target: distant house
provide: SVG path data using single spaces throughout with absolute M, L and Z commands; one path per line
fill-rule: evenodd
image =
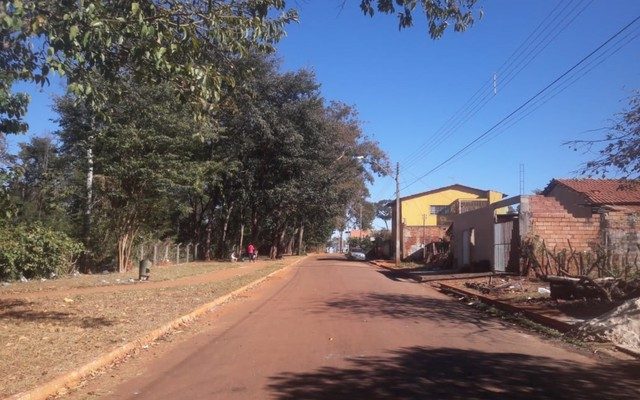
M 373 232 L 371 230 L 367 229 L 363 230 L 357 229 L 351 229 L 353 230 L 347 232 L 349 236 L 349 238 L 363 239 L 372 236 Z
M 640 252 L 640 182 L 632 181 L 597 179 L 553 179 L 540 195 L 516 196 L 467 213 L 454 216 L 451 229 L 454 265 L 459 267 L 477 264 L 489 264 L 497 271 L 519 271 L 519 247 L 521 239 L 536 237 L 544 242 L 549 249 L 566 249 L 570 247 L 576 251 L 590 251 L 602 246 L 616 253 L 634 256 Z M 508 206 L 518 211 L 504 215 L 499 211 Z
M 401 244 L 401 258 L 404 259 L 420 251 L 424 245 L 439 241 L 444 238 L 452 220 L 452 216 L 483 207 L 503 199 L 505 194 L 495 191 L 478 189 L 458 184 L 452 185 L 411 195 L 400 198 L 400 215 L 401 229 L 400 234 Z M 389 204 L 392 208 L 392 237 L 395 237 L 396 222 L 395 200 Z

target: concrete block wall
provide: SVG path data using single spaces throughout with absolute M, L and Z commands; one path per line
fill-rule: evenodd
M 576 217 L 571 213 L 555 198 L 542 196 L 529 196 L 529 218 L 528 225 L 529 235 L 538 236 L 545 241 L 547 248 L 551 249 L 555 248 L 559 250 L 569 248 L 568 240 L 571 242 L 571 247 L 577 251 L 586 251 L 601 243 L 601 237 L 600 230 L 601 226 L 600 215 L 596 214 L 589 217 Z

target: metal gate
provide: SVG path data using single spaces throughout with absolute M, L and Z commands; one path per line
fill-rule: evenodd
M 470 238 L 470 230 L 465 230 L 463 231 L 462 240 L 463 255 L 462 258 L 462 264 L 466 266 L 470 263 L 470 245 L 471 247 Z
M 494 226 L 494 271 L 505 272 L 508 265 L 510 257 L 513 232 L 514 221 L 507 221 L 509 222 L 497 223 Z

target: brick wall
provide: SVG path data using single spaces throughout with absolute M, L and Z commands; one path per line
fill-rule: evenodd
M 402 232 L 402 245 L 403 249 L 402 257 L 406 258 L 419 251 L 423 242 L 423 236 L 425 244 L 441 241 L 446 235 L 446 231 L 447 227 L 441 226 L 404 226 Z
M 530 207 L 529 234 L 537 236 L 544 240 L 547 248 L 565 249 L 569 247 L 568 240 L 571 242 L 571 247 L 577 251 L 584 251 L 589 250 L 601 242 L 600 225 L 601 227 L 600 216 L 597 214 L 588 218 L 576 217 L 569 212 L 562 204 L 552 197 L 538 196 L 530 196 L 529 201 Z
M 640 253 L 639 244 L 640 246 L 640 207 L 631 208 L 631 207 L 621 209 L 613 210 L 603 213 L 603 227 L 607 245 L 613 251 L 621 255 L 627 255 L 633 258 Z

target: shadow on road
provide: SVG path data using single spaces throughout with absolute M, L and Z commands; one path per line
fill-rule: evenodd
M 575 400 L 598 399 L 638 399 L 639 393 L 640 363 L 603 364 L 590 367 L 544 357 L 510 353 L 488 353 L 477 351 L 446 348 L 409 347 L 392 352 L 388 357 L 361 357 L 348 359 L 350 366 L 346 368 L 324 367 L 310 373 L 283 373 L 270 378 L 269 388 L 278 400 L 305 399 L 309 400 L 364 399 L 441 399 L 458 400 L 491 399 L 570 399 Z
M 415 275 L 411 275 L 410 273 L 403 271 L 394 271 L 382 269 L 376 271 L 393 281 L 408 281 L 421 282 L 420 276 Z
M 334 256 L 327 256 L 319 257 L 315 260 L 322 261 L 348 261 L 345 255 L 336 255 Z
M 489 318 L 484 314 L 448 299 L 441 299 L 419 295 L 372 293 L 364 295 L 360 294 L 347 296 L 329 301 L 313 310 L 319 313 L 325 313 L 330 309 L 337 309 L 350 314 L 361 314 L 370 318 L 381 317 L 405 319 L 425 319 L 437 324 L 448 323 L 460 324 L 467 323 L 480 327 L 490 324 L 494 327 L 498 324 L 507 325 L 494 318 Z

